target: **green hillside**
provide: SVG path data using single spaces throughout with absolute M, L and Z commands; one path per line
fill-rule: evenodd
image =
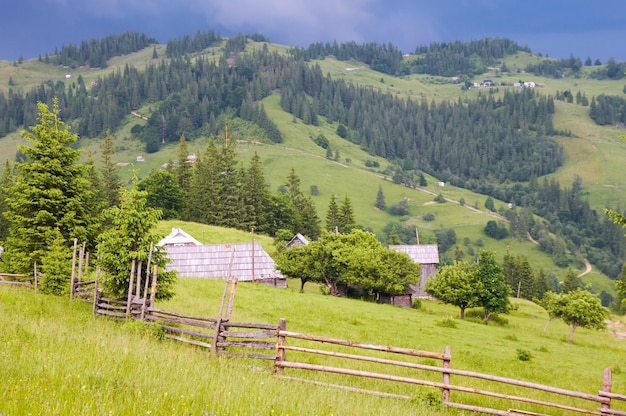
M 428 187 L 414 189 L 394 184 L 385 172 L 390 162 L 370 155 L 360 147 L 336 136 L 337 123 L 329 124 L 321 116 L 319 126 L 308 125 L 280 109 L 278 93 L 274 93 L 262 101 L 269 117 L 276 123 L 284 138 L 281 144 L 260 143 L 242 133 L 236 149 L 244 165 L 256 151 L 262 158 L 266 178 L 273 193 L 284 182 L 290 169 L 294 169 L 302 181 L 302 188 L 305 193 L 314 185 L 320 193 L 313 196 L 319 216 L 324 219 L 330 195 L 348 195 L 353 203 L 357 221 L 380 235 L 387 224 L 392 221 L 418 228 L 421 242 L 434 242 L 434 231 L 443 227 L 454 229 L 460 249 L 467 253 L 480 247 L 495 250 L 500 260 L 507 251 L 528 256 L 534 269 L 543 268 L 563 277 L 565 270 L 556 267 L 550 257 L 540 251 L 536 245 L 526 240 L 511 240 L 497 241 L 487 237 L 482 231 L 487 221 L 500 218 L 484 209 L 486 196 L 448 185 L 437 186 L 438 179 L 427 175 Z M 556 101 L 555 130 L 571 132 L 571 136 L 556 136 L 564 148 L 564 165 L 552 175 L 564 186 L 569 186 L 576 174 L 582 176 L 591 206 L 601 214 L 603 207 L 622 207 L 625 201 L 624 176 L 620 168 L 626 157 L 626 144 L 618 140 L 623 131 L 617 127 L 599 127 L 588 117 L 588 107 Z M 313 62 L 319 64 L 324 74 L 402 97 L 417 100 L 471 100 L 488 91 L 477 88 L 464 91 L 448 78 L 415 74 L 397 77 L 373 71 L 360 62 L 328 58 Z M 9 62 L 0 62 L 0 91 L 8 92 L 9 77 L 14 83 L 13 90 L 26 91 L 45 80 L 71 82 L 81 76 L 87 84 L 99 77 L 130 65 L 140 69 L 151 63 L 152 47 L 139 52 L 112 59 L 106 69 L 77 68 L 70 71 L 31 60 L 17 67 Z M 596 80 L 588 77 L 588 69 L 584 68 L 582 76 L 557 79 L 533 76 L 519 72 L 527 63 L 546 59 L 520 52 L 503 60 L 512 72 L 502 73 L 496 68 L 490 68 L 486 74 L 476 76 L 477 81 L 490 76 L 500 86 L 494 95 L 501 95 L 519 79 L 536 81 L 538 93 L 548 95 L 565 90 L 582 91 L 589 97 L 601 94 L 620 94 L 624 81 Z M 137 116 L 127 115 L 121 128 L 114 132 L 117 151 L 114 157 L 120 168 L 120 174 L 125 184 L 135 171 L 141 179 L 175 157 L 175 145 L 166 145 L 157 153 L 145 154 L 144 144 L 133 139 L 130 130 L 136 124 L 143 125 L 145 121 Z M 407 198 L 410 215 L 400 218 L 376 209 L 374 203 L 379 185 L 383 188 L 388 206 Z M 594 269 L 582 279 L 593 284 L 594 290 L 614 293 L 613 283 L 602 273 Z M 0 139 L 0 154 L 2 159 L 13 160 L 17 146 L 22 140 L 17 132 Z M 337 150 L 341 157 L 336 161 L 326 159 L 324 150 L 312 142 L 321 132 L 327 137 L 333 150 Z M 81 137 L 80 146 L 99 160 L 100 138 Z M 202 154 L 208 138 L 202 137 L 188 143 L 191 153 Z M 140 115 L 148 117 L 158 106 L 154 103 L 137 110 Z M 284 54 L 287 46 L 269 44 L 269 50 Z M 440 193 L 449 200 L 445 203 L 434 203 L 434 197 Z M 208 59 L 215 59 L 215 48 L 201 53 Z M 365 167 L 366 160 L 379 162 L 380 168 Z M 157 45 L 159 57 L 165 57 L 165 45 Z M 435 221 L 424 221 L 423 214 L 434 214 Z M 248 49 L 262 48 L 262 43 L 249 43 Z M 507 209 L 506 203 L 496 201 L 496 209 Z M 584 266 L 575 263 L 582 273 Z M 141 154 L 145 161 L 136 162 Z M 461 199 L 465 201 L 465 207 L 458 203 Z

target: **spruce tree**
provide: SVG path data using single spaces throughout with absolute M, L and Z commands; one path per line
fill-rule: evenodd
M 162 216 L 161 210 L 148 207 L 147 202 L 147 192 L 138 189 L 136 176 L 131 190 L 122 190 L 119 207 L 112 207 L 104 212 L 111 225 L 101 234 L 98 249 L 99 264 L 105 273 L 104 288 L 111 296 L 122 297 L 127 294 L 132 264 L 132 260 L 141 261 L 147 266 L 150 250 L 150 246 L 153 245 L 151 264 L 159 267 L 156 298 L 161 299 L 167 299 L 173 296 L 176 277 L 176 271 L 164 271 L 167 260 L 166 253 L 156 245 L 161 237 L 150 233 Z M 147 272 L 144 266 L 143 273 Z
M 266 233 L 270 232 L 269 216 L 270 214 L 270 197 L 262 170 L 262 164 L 259 155 L 255 152 L 254 156 L 251 158 L 248 170 L 245 174 L 243 190 L 243 196 L 245 209 L 243 214 L 246 216 L 248 224 L 260 233 Z
M 330 200 L 326 217 L 326 229 L 332 232 L 339 228 L 339 208 L 334 194 L 332 194 Z
M 38 103 L 39 123 L 23 133 L 23 137 L 33 143 L 32 147 L 20 146 L 19 150 L 29 159 L 18 164 L 15 183 L 9 190 L 7 217 L 11 224 L 5 244 L 5 251 L 3 258 L 11 271 L 19 273 L 30 273 L 35 261 L 41 264 L 43 256 L 56 239 L 56 229 L 66 241 L 71 241 L 75 238 L 88 243 L 89 230 L 97 219 L 93 212 L 89 211 L 87 202 L 93 197 L 89 182 L 85 176 L 85 166 L 78 164 L 80 152 L 70 147 L 79 137 L 70 132 L 59 116 L 58 101 L 55 97 L 52 111 L 43 103 Z
M 176 177 L 179 186 L 185 193 L 189 193 L 192 171 L 192 165 L 188 162 L 189 154 L 187 145 L 184 134 L 179 138 L 179 143 L 177 151 L 178 163 L 173 170 L 173 172 Z
M 355 224 L 354 212 L 351 201 L 347 195 L 345 195 L 341 205 L 339 208 L 339 226 L 340 232 L 344 233 L 349 232 L 351 227 Z
M 0 241 L 3 241 L 7 237 L 10 224 L 8 220 L 4 214 L 8 209 L 7 197 L 9 196 L 9 190 L 13 183 L 13 175 L 11 166 L 7 158 L 0 179 Z
M 572 268 L 568 268 L 568 269 L 561 286 L 561 293 L 569 293 L 577 290 L 583 288 L 582 283 L 580 279 Z
M 376 198 L 375 207 L 381 210 L 385 210 L 386 206 L 385 198 L 384 195 L 383 190 L 381 185 L 379 185 L 379 186 Z
M 101 155 L 102 169 L 101 167 L 103 186 L 106 196 L 107 206 L 112 207 L 119 204 L 119 195 L 121 187 L 121 182 L 117 174 L 118 169 L 113 160 L 113 156 L 115 152 L 114 139 L 109 130 L 107 131 L 101 149 Z

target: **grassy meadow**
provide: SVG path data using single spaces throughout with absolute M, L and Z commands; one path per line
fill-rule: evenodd
M 32 414 L 63 415 L 67 414 L 120 415 L 126 414 L 185 415 L 454 415 L 464 413 L 442 408 L 437 390 L 370 380 L 352 380 L 340 375 L 310 374 L 288 369 L 284 375 L 319 379 L 325 382 L 386 391 L 411 396 L 411 401 L 375 397 L 272 377 L 270 362 L 243 359 L 211 358 L 209 352 L 200 348 L 160 338 L 158 332 L 139 322 L 114 320 L 91 315 L 91 304 L 38 294 L 31 289 L 0 286 L 0 413 L 5 415 Z M 238 284 L 232 322 L 277 323 L 280 318 L 287 318 L 287 330 L 368 343 L 442 352 L 445 346 L 451 346 L 452 368 L 477 371 L 591 393 L 600 389 L 603 368 L 613 368 L 613 392 L 626 392 L 626 373 L 622 367 L 626 349 L 626 339 L 616 340 L 610 332 L 577 329 L 573 345 L 566 342 L 569 328 L 559 321 L 551 322 L 545 334 L 546 313 L 531 302 L 513 300 L 516 309 L 504 318 L 507 324 L 486 326 L 477 320 L 459 321 L 456 308 L 425 300 L 419 310 L 402 308 L 322 295 L 317 285 L 307 284 L 304 293 L 298 293 L 299 281 L 290 281 L 287 290 L 252 284 Z M 156 305 L 162 309 L 200 316 L 217 316 L 224 281 L 187 278 L 178 280 L 176 297 Z M 496 404 L 490 399 L 469 396 L 474 405 Z M 305 362 L 323 365 L 327 359 L 315 356 Z M 521 361 L 518 357 L 520 349 L 530 354 L 530 361 Z M 423 364 L 438 365 L 434 360 L 423 360 Z M 452 398 L 459 398 L 461 393 L 452 392 Z

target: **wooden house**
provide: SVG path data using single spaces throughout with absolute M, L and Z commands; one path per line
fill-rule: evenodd
M 436 269 L 439 262 L 438 249 L 437 245 L 390 245 L 389 248 L 396 251 L 408 254 L 412 260 L 420 265 L 421 277 L 420 282 L 415 285 L 411 285 L 411 290 L 413 297 L 420 298 L 429 297 L 425 291 L 425 287 L 427 280 L 434 277 L 436 273 Z

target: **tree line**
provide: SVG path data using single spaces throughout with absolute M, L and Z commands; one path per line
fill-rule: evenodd
M 139 51 L 151 45 L 159 43 L 157 39 L 142 33 L 136 32 L 126 32 L 116 35 L 110 35 L 100 39 L 94 38 L 90 40 L 81 42 L 79 46 L 73 45 L 63 45 L 60 50 L 57 48 L 52 56 L 46 54 L 44 58 L 39 57 L 39 61 L 51 64 L 74 68 L 82 66 L 87 66 L 91 68 L 106 68 L 110 58 L 127 54 Z

